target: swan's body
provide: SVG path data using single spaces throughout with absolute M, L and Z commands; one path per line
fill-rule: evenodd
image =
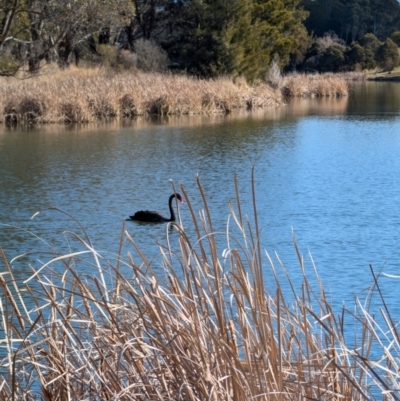
M 177 194 L 173 194 L 169 197 L 169 201 L 168 203 L 170 211 L 170 218 L 165 217 L 159 213 L 154 211 L 144 210 L 146 211 L 138 211 L 133 215 L 128 217 L 132 220 L 144 222 L 162 223 L 165 222 L 172 222 L 176 220 L 174 211 L 172 207 L 172 201 L 175 196 L 181 203 L 183 201 L 180 194 L 176 193 Z

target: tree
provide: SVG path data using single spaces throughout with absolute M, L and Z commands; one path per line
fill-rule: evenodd
M 368 22 L 371 13 L 370 6 L 370 0 L 353 0 L 347 4 L 347 10 L 349 14 L 348 19 L 350 37 L 346 37 L 346 42 L 350 39 L 351 43 L 357 40 L 361 37 L 367 32 Z
M 290 54 L 294 52 L 298 45 L 298 34 L 302 28 L 302 21 L 305 17 L 305 13 L 297 8 L 298 0 L 233 0 L 229 2 L 225 0 L 200 0 L 184 1 L 176 1 L 171 10 L 174 17 L 163 44 L 171 59 L 179 63 L 180 67 L 190 73 L 202 76 L 213 76 L 221 74 L 244 75 L 249 81 L 264 77 L 272 61 L 276 56 L 280 61 L 281 67 L 288 63 Z
M 392 32 L 398 29 L 400 21 L 400 3 L 396 0 L 369 0 L 371 9 L 368 31 L 372 33 L 382 41 L 391 35 Z
M 312 37 L 308 33 L 304 26 L 300 28 L 296 38 L 297 45 L 295 49 L 290 55 L 290 61 L 286 68 L 288 70 L 296 70 L 299 66 L 301 69 L 312 43 Z
M 33 73 L 39 69 L 42 60 L 57 60 L 61 66 L 68 66 L 72 52 L 82 43 L 93 39 L 93 35 L 97 35 L 104 27 L 110 27 L 114 30 L 118 30 L 125 20 L 134 15 L 134 8 L 131 0 L 75 0 L 72 7 L 70 0 L 20 0 L 24 7 L 14 0 L 12 4 L 17 4 L 18 21 L 15 17 L 16 13 L 14 13 L 13 24 L 16 34 L 10 39 L 8 45 L 18 44 L 17 52 L 20 59 L 27 59 L 29 71 Z M 4 16 L 12 15 L 7 11 Z M 120 10 L 125 10 L 122 15 Z M 3 17 L 3 22 L 8 20 Z M 3 23 L 5 28 L 8 23 Z
M 161 43 L 168 53 L 170 59 L 189 73 L 204 77 L 211 77 L 231 72 L 233 68 L 231 52 L 224 34 L 237 8 L 238 0 L 233 0 L 230 5 L 224 0 L 207 1 L 197 0 L 173 2 L 168 9 L 171 16 L 168 22 L 168 29 Z
M 325 35 L 329 32 L 334 32 L 339 37 L 347 41 L 349 35 L 351 31 L 352 23 L 351 19 L 350 4 L 339 0 L 302 0 L 301 4 L 309 14 L 304 23 L 309 33 L 318 37 L 321 37 Z
M 365 62 L 366 56 L 365 50 L 359 43 L 355 42 L 351 44 L 351 46 L 346 49 L 345 54 L 346 65 L 352 70 L 358 70 L 363 68 Z
M 168 11 L 168 0 L 132 0 L 135 7 L 135 15 L 132 20 L 132 24 L 137 32 L 140 38 L 147 40 L 158 38 L 165 30 Z
M 19 67 L 19 63 L 14 60 L 13 61 L 8 53 L 7 55 L 6 43 L 12 40 L 14 36 L 8 36 L 12 31 L 13 26 L 17 17 L 17 15 L 20 10 L 20 0 L 3 0 L 5 1 L 3 5 L 0 9 L 0 76 L 10 76 L 15 75 Z
M 363 47 L 365 51 L 365 62 L 364 67 L 368 69 L 371 69 L 376 67 L 376 59 L 375 61 L 377 51 L 378 49 L 381 45 L 381 43 L 376 36 L 371 33 L 367 33 L 369 34 L 364 35 L 360 42 L 360 43 Z
M 333 31 L 342 39 L 347 43 L 358 41 L 367 33 L 372 33 L 381 40 L 385 40 L 394 31 L 398 29 L 400 21 L 400 3 L 396 0 L 302 0 L 301 5 L 303 5 L 305 10 L 309 11 L 309 16 L 305 21 L 305 25 L 309 33 L 313 33 L 314 35 L 321 36 L 328 31 Z
M 319 59 L 318 67 L 319 65 L 319 71 L 324 72 L 337 72 L 341 71 L 344 67 L 344 63 L 345 59 L 344 54 L 344 47 L 336 43 L 326 49 L 322 54 Z
M 9 40 L 8 35 L 10 31 L 15 17 L 19 6 L 20 0 L 9 0 L 4 3 L 3 8 L 0 8 L 0 48 L 0 52 L 2 51 L 4 43 Z
M 399 65 L 399 54 L 397 46 L 390 38 L 387 38 L 385 42 L 378 49 L 376 55 L 376 59 L 379 67 L 384 71 L 390 71 Z
M 251 18 L 252 25 L 250 31 L 254 31 L 257 35 L 251 35 L 252 42 L 244 37 L 244 46 L 249 52 L 257 68 L 249 72 L 244 69 L 243 74 L 251 79 L 258 78 L 265 75 L 274 59 L 279 59 L 281 68 L 288 64 L 291 55 L 295 52 L 299 45 L 299 41 L 303 33 L 303 28 L 302 21 L 307 17 L 307 13 L 298 7 L 300 1 L 279 0 L 275 1 L 267 0 L 252 1 Z M 259 60 L 260 54 L 262 54 L 263 60 Z

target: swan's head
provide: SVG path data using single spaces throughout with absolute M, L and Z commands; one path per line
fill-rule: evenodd
M 182 196 L 178 193 L 175 194 L 177 195 L 175 195 L 178 200 L 179 200 L 182 204 L 183 200 Z

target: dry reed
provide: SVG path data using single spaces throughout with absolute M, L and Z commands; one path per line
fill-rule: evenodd
M 287 97 L 318 97 L 331 96 L 335 97 L 346 96 L 348 95 L 348 87 L 345 79 L 340 75 L 327 73 L 325 74 L 292 74 L 284 77 L 282 84 L 282 93 Z
M 182 221 L 171 223 L 174 233 L 167 229 L 168 235 L 178 237 L 177 250 L 169 243 L 160 246 L 162 273 L 154 273 L 153 264 L 137 249 L 133 238 L 125 231 L 124 238 L 129 241 L 140 256 L 140 262 L 119 255 L 114 264 L 102 258 L 93 248 L 85 233 L 81 238 L 84 250 L 58 255 L 35 271 L 21 288 L 16 287 L 12 270 L 3 254 L 4 272 L 0 277 L 2 295 L 0 309 L 6 355 L 1 368 L 9 370 L 0 380 L 0 396 L 2 400 L 31 400 L 35 395 L 45 400 L 194 400 L 236 401 L 259 400 L 338 400 L 349 401 L 374 399 L 367 387 L 374 379 L 385 393 L 385 400 L 397 400 L 398 382 L 398 347 L 400 343 L 397 328 L 386 308 L 383 312 L 390 331 L 386 333 L 390 347 L 382 342 L 383 356 L 380 362 L 372 363 L 369 355 L 372 342 L 381 336 L 368 310 L 360 304 L 361 314 L 356 316 L 360 323 L 359 343 L 346 346 L 344 316 L 336 318 L 317 275 L 317 288 L 312 288 L 306 275 L 302 257 L 295 244 L 304 281 L 300 293 L 296 293 L 288 275 L 287 280 L 293 291 L 293 302 L 286 301 L 273 261 L 267 256 L 270 266 L 269 274 L 276 279 L 276 291 L 268 292 L 264 286 L 266 269 L 263 265 L 253 180 L 254 227 L 245 219 L 236 185 L 237 200 L 231 207 L 231 220 L 235 222 L 236 238 L 227 228 L 227 243 L 222 252 L 216 239 L 205 195 L 198 180 L 198 188 L 205 207 L 198 219 L 183 185 L 179 189 L 186 199 L 193 221 L 194 238 L 188 238 Z M 85 268 L 87 262 L 98 269 L 98 276 L 90 278 L 78 274 L 77 269 Z M 37 307 L 28 311 L 26 301 L 28 297 Z M 63 264 L 63 274 L 57 274 L 57 263 Z
M 332 74 L 315 76 L 297 75 L 290 75 L 281 79 L 282 89 L 274 89 L 266 83 L 258 83 L 251 86 L 238 79 L 234 82 L 226 77 L 213 80 L 203 80 L 183 75 L 154 73 L 128 72 L 114 73 L 106 69 L 71 68 L 65 71 L 44 70 L 40 76 L 23 80 L 18 80 L 11 78 L 0 78 L 0 121 L 7 124 L 26 123 L 80 123 L 114 119 L 121 120 L 138 116 L 155 115 L 202 115 L 224 114 L 239 110 L 251 110 L 274 107 L 284 104 L 282 93 L 286 96 L 343 96 L 347 94 L 347 85 L 345 80 Z
M 54 75 L 50 74 L 23 81 L 0 79 L 0 121 L 7 123 L 28 122 L 43 123 L 56 122 L 91 122 L 106 119 L 122 119 L 145 115 L 171 115 L 216 114 L 227 113 L 237 109 L 245 109 L 261 107 L 273 107 L 281 104 L 282 96 L 271 89 L 268 85 L 240 87 L 225 77 L 213 80 L 202 80 L 181 75 L 154 73 L 123 73 L 113 74 L 105 70 L 92 70 L 91 74 L 86 71 L 82 76 L 79 70 L 73 69 L 72 71 Z

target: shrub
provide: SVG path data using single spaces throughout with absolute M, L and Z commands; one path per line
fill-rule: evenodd
M 118 64 L 117 55 L 116 49 L 112 46 L 106 45 L 99 45 L 98 48 L 98 52 L 100 53 L 103 65 L 108 66 L 113 68 L 117 67 Z
M 394 31 L 390 37 L 390 38 L 399 48 L 400 44 L 400 31 L 395 31 L 395 33 Z
M 160 72 L 164 71 L 168 68 L 169 62 L 168 56 L 164 50 L 153 41 L 144 39 L 140 39 L 135 42 L 135 51 L 137 58 L 137 67 L 141 70 L 147 72 Z
M 13 56 L 11 51 L 7 49 L 1 53 L 0 54 L 0 75 L 9 76 L 14 76 L 17 72 L 21 66 L 22 62 L 17 60 L 18 59 Z
M 123 68 L 127 70 L 134 69 L 137 67 L 137 55 L 131 51 L 122 49 L 118 52 L 117 59 L 119 65 Z

